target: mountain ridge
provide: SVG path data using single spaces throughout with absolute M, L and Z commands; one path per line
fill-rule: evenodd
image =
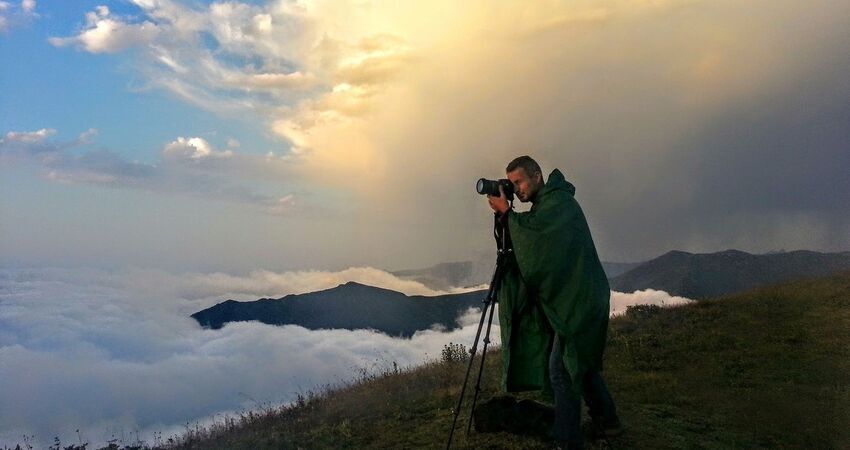
M 473 291 L 465 293 L 430 296 L 415 295 L 411 296 L 388 289 L 350 281 L 328 289 L 302 294 L 291 294 L 278 298 L 263 298 L 255 301 L 241 302 L 230 299 L 191 315 L 203 327 L 217 329 L 229 322 L 240 321 L 256 321 L 273 325 L 298 325 L 310 329 L 372 329 L 392 336 L 411 337 L 416 331 L 428 329 L 436 326 L 451 330 L 458 328 L 457 317 L 471 307 L 478 306 L 484 298 L 484 291 Z
M 624 273 L 610 279 L 611 289 L 621 292 L 631 292 L 648 289 L 662 290 L 672 295 L 701 299 L 740 292 L 755 287 L 802 278 L 823 276 L 850 269 L 850 252 L 825 253 L 808 250 L 754 254 L 735 249 L 728 249 L 712 253 L 692 253 L 679 250 L 671 250 Z

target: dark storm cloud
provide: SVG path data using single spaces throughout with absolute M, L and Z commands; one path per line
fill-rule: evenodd
M 728 103 L 700 121 L 694 131 L 669 144 L 669 151 L 655 158 L 651 149 L 638 152 L 648 160 L 630 165 L 635 171 L 630 182 L 620 182 L 621 187 L 631 186 L 627 201 L 617 204 L 600 199 L 595 222 L 605 236 L 605 247 L 619 249 L 623 259 L 640 259 L 672 249 L 712 251 L 732 246 L 756 252 L 803 247 L 833 251 L 850 249 L 850 85 L 850 59 L 847 55 L 825 54 L 807 61 L 810 65 L 780 87 Z M 589 179 L 578 191 L 607 191 L 606 181 Z M 579 170 L 594 163 L 578 162 Z

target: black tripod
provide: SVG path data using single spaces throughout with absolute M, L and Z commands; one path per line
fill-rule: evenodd
M 482 312 L 475 338 L 470 353 L 470 357 L 464 380 L 457 405 L 454 411 L 453 423 L 449 434 L 446 449 L 450 448 L 471 370 L 485 318 L 489 314 L 484 343 L 469 419 L 466 431 L 468 436 L 471 427 L 476 403 L 481 387 L 481 382 L 489 339 L 498 292 L 507 264 L 509 257 L 513 256 L 513 250 L 507 226 L 503 224 L 498 213 L 494 213 L 494 237 L 497 243 L 497 257 L 496 264 L 486 297 L 483 301 Z

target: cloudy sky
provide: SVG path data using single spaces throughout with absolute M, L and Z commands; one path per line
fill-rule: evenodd
M 0 1 L 0 234 L 0 264 L 7 267 L 137 267 L 246 273 L 252 270 L 340 269 L 357 264 L 396 270 L 467 258 L 492 249 L 490 209 L 472 188 L 477 177 L 499 177 L 510 158 L 527 153 L 539 159 L 546 173 L 559 167 L 576 186 L 603 260 L 642 261 L 670 250 L 711 251 L 735 248 L 753 252 L 802 248 L 832 251 L 850 249 L 850 5 L 845 1 L 734 1 L 656 0 L 511 2 L 505 1 L 228 1 L 176 0 L 74 1 Z

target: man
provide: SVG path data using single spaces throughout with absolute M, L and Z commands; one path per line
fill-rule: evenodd
M 509 232 L 513 244 L 514 258 L 509 261 L 499 292 L 499 308 L 503 354 L 503 388 L 507 391 L 542 390 L 553 393 L 555 405 L 554 437 L 560 448 L 583 448 L 583 437 L 580 429 L 581 399 L 583 395 L 597 435 L 616 435 L 621 429 L 613 401 L 600 374 L 608 324 L 610 288 L 596 251 L 584 214 L 574 197 L 575 187 L 567 181 L 558 169 L 553 170 L 545 184 L 540 166 L 527 155 L 513 160 L 506 168 L 507 177 L 513 185 L 516 197 L 522 202 L 532 202 L 531 211 L 519 213 L 512 210 L 502 189 L 499 196 L 488 196 L 489 203 Z

